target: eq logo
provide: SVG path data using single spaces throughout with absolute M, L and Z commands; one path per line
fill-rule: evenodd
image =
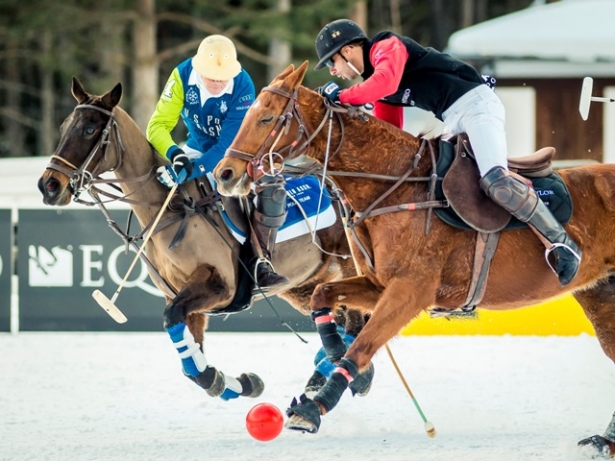
M 29 260 L 29 285 L 35 287 L 71 287 L 73 284 L 73 257 L 70 249 L 63 249 L 57 246 L 49 250 L 41 246 L 30 245 L 28 250 Z
M 107 257 L 103 245 L 79 245 L 78 250 L 73 253 L 72 245 L 64 249 L 57 246 L 50 250 L 42 246 L 29 245 L 29 286 L 36 287 L 72 287 L 74 278 L 78 280 L 75 284 L 84 288 L 103 287 L 108 279 L 116 285 L 121 284 L 127 265 L 127 260 L 132 261 L 131 257 L 124 254 L 125 246 L 116 247 Z M 148 272 L 145 264 L 141 262 L 141 271 L 132 271 L 132 277 L 123 284 L 125 288 L 136 287 L 154 296 L 163 297 L 162 293 L 153 285 L 148 282 Z M 74 274 L 73 267 L 73 257 L 81 259 L 81 274 Z

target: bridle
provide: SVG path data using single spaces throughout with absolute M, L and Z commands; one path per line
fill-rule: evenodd
M 113 112 L 90 104 L 79 104 L 74 109 L 90 109 L 98 111 L 109 116 L 109 118 L 98 140 L 81 166 L 77 167 L 67 160 L 55 154 L 51 156 L 51 160 L 56 160 L 71 168 L 70 170 L 61 165 L 51 162 L 47 166 L 48 169 L 55 170 L 65 175 L 69 178 L 70 187 L 73 192 L 73 199 L 78 202 L 82 192 L 89 191 L 94 182 L 94 178 L 100 173 L 96 171 L 97 166 L 91 171 L 88 169 L 92 161 L 98 152 L 102 152 L 103 158 L 106 154 L 108 145 L 112 142 L 110 141 L 111 132 L 115 133 L 115 140 L 118 154 L 117 164 L 112 168 L 105 171 L 112 171 L 117 170 L 121 166 L 125 149 L 121 139 L 119 128 Z
M 284 162 L 297 158 L 303 154 L 317 135 L 321 132 L 327 122 L 332 123 L 333 115 L 336 114 L 341 130 L 341 138 L 333 156 L 337 153 L 342 145 L 344 134 L 343 124 L 339 112 L 348 110 L 334 105 L 324 98 L 326 110 L 324 117 L 312 134 L 308 134 L 305 120 L 299 108 L 298 99 L 299 86 L 290 92 L 274 87 L 263 87 L 262 91 L 268 91 L 287 98 L 288 102 L 269 135 L 257 153 L 253 154 L 230 148 L 226 151 L 225 156 L 243 160 L 248 163 L 246 171 L 254 183 L 258 183 L 257 172 L 269 177 L 281 175 L 284 169 Z M 288 133 L 294 118 L 298 124 L 297 136 L 293 142 L 275 151 L 277 145 L 282 136 Z M 288 154 L 284 158 L 281 154 L 288 150 Z M 280 168 L 276 167 L 276 163 L 282 164 Z M 329 142 L 331 131 L 331 124 L 329 130 Z

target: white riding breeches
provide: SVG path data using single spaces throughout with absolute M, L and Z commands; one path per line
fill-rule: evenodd
M 481 177 L 494 167 L 501 166 L 508 170 L 507 155 L 507 148 L 505 132 L 505 110 L 500 98 L 486 85 L 480 85 L 465 94 L 449 107 L 443 114 L 444 129 L 443 137 L 459 134 L 465 132 L 469 137 L 477 162 Z

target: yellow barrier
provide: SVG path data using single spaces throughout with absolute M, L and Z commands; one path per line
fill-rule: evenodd
M 430 318 L 428 314 L 423 313 L 401 331 L 401 335 L 531 335 L 546 336 L 550 335 L 567 336 L 574 336 L 583 333 L 595 335 L 595 331 L 583 312 L 581 307 L 571 295 L 556 300 L 524 308 L 505 311 L 494 311 L 477 309 L 477 319 L 460 319 Z

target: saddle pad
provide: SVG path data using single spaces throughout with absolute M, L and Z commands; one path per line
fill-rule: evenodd
M 573 209 L 571 199 L 567 187 L 559 175 L 555 172 L 546 177 L 536 178 L 526 178 L 532 181 L 533 187 L 539 197 L 547 206 L 556 219 L 563 225 L 569 222 L 572 216 Z M 442 141 L 439 147 L 439 154 L 437 164 L 437 171 L 438 177 L 443 177 L 448 170 L 454 158 L 454 146 L 450 143 Z M 457 228 L 470 230 L 474 230 L 461 219 L 450 206 L 449 208 L 440 208 L 434 209 L 435 214 L 446 223 Z M 509 230 L 527 227 L 527 224 L 513 217 L 504 230 Z M 438 181 L 436 188 L 436 200 L 446 200 L 442 188 L 442 181 Z
M 321 196 L 319 180 L 314 175 L 298 178 L 286 178 L 287 204 L 287 216 L 285 222 L 279 229 L 276 241 L 278 243 L 295 238 L 313 231 L 323 229 L 331 226 L 336 222 L 337 216 L 327 189 Z M 221 214 L 226 225 L 237 240 L 243 244 L 246 239 L 245 233 L 237 227 L 223 210 Z M 304 217 L 304 212 L 307 217 L 309 226 Z

